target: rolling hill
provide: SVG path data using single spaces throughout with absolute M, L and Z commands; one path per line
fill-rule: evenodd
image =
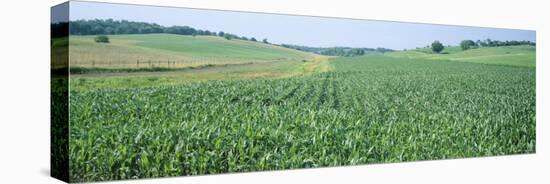
M 315 55 L 308 53 L 259 42 L 239 40 L 227 40 L 223 38 L 214 36 L 189 36 L 169 34 L 133 34 L 131 35 L 109 35 L 110 43 L 97 43 L 93 41 L 94 36 L 70 36 L 70 58 L 71 66 L 86 67 L 106 67 L 110 68 L 117 67 L 121 68 L 148 67 L 154 65 L 158 67 L 184 67 L 204 65 L 252 63 L 264 62 L 287 61 L 299 61 L 312 59 Z
M 435 54 L 426 48 L 405 51 L 388 53 L 388 56 L 405 58 L 416 59 L 427 59 L 446 60 L 477 63 L 490 64 L 510 65 L 519 66 L 535 67 L 536 61 L 536 46 L 501 46 L 499 47 L 484 47 L 475 49 L 471 49 L 463 51 L 458 47 L 453 47 L 445 48 L 445 54 Z

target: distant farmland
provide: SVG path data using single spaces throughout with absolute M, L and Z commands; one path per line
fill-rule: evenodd
M 422 49 L 352 57 L 328 57 L 289 49 L 263 43 L 206 36 L 187 36 L 164 34 L 146 35 L 111 35 L 112 43 L 106 44 L 93 43 L 91 36 L 71 36 L 71 66 L 90 67 L 90 61 L 112 62 L 111 67 L 138 67 L 135 60 L 188 60 L 194 58 L 209 58 L 196 63 L 176 65 L 181 68 L 210 64 L 214 66 L 181 70 L 150 72 L 129 72 L 75 74 L 71 79 L 70 104 L 71 111 L 70 154 L 71 179 L 75 181 L 88 181 L 187 175 L 347 165 L 533 153 L 536 147 L 535 94 L 535 46 L 519 46 L 480 48 L 463 51 L 457 48 L 448 48 L 447 54 L 434 54 Z
M 521 46 L 512 46 L 490 47 L 473 49 L 462 51 L 458 46 L 454 47 L 446 48 L 446 54 L 435 54 L 431 53 L 431 50 L 425 49 L 421 49 L 388 53 L 389 56 L 400 57 L 415 59 L 428 59 L 445 60 L 467 62 L 487 64 L 509 65 L 535 67 L 536 50 L 535 46 L 527 46 L 523 45 Z
M 214 65 L 288 61 L 298 61 L 312 59 L 313 55 L 308 53 L 257 42 L 240 40 L 227 40 L 221 37 L 211 36 L 188 36 L 165 34 L 136 34 L 132 35 L 110 35 L 111 43 L 95 43 L 92 36 L 71 36 L 69 40 L 70 44 L 71 67 L 78 67 L 113 68 L 148 68 L 153 67 L 180 68 L 205 65 Z

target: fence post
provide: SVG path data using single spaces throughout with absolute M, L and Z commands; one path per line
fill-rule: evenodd
M 137 67 L 138 69 L 139 67 L 139 58 L 136 63 Z
M 95 60 L 92 60 L 92 67 L 95 67 Z

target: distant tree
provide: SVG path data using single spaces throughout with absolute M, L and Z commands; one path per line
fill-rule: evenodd
M 171 26 L 173 27 L 169 27 L 163 32 L 168 33 L 174 34 L 187 35 L 192 35 L 193 33 L 197 33 L 197 31 L 195 29 L 188 26 Z
M 52 29 L 59 30 L 63 29 L 69 31 L 69 35 L 105 35 L 128 34 L 140 34 L 163 33 L 194 36 L 207 35 L 225 37 L 226 33 L 230 35 L 229 39 L 236 39 L 256 41 L 263 41 L 255 38 L 246 37 L 242 35 L 238 35 L 222 32 L 224 31 L 217 32 L 206 30 L 197 29 L 187 26 L 180 26 L 176 25 L 172 26 L 162 26 L 156 23 L 138 22 L 125 20 L 101 19 L 95 19 L 91 20 L 76 20 L 61 24 L 51 24 Z M 295 49 L 303 49 L 310 50 L 307 52 L 314 52 L 324 50 L 324 48 L 316 48 L 298 47 Z M 371 51 L 366 48 L 360 48 L 366 51 Z M 52 36 L 66 35 L 68 34 L 58 34 Z M 355 50 L 349 53 L 358 52 L 362 52 Z M 269 44 L 266 38 L 264 42 Z M 344 53 L 348 53 L 348 52 L 347 48 Z M 70 29 L 66 27 L 70 24 Z M 55 31 L 61 33 L 61 31 Z
M 228 40 L 231 40 L 232 38 L 233 37 L 229 34 L 224 34 L 224 36 L 223 37 Z
M 359 55 L 364 55 L 365 54 L 365 50 L 361 49 L 358 49 L 356 54 Z
M 358 56 L 366 54 L 369 52 L 391 52 L 395 50 L 380 47 L 378 48 L 365 48 L 343 47 L 313 47 L 296 45 L 288 44 L 280 44 L 280 46 L 287 48 L 294 49 L 307 52 L 310 52 L 323 55 L 336 56 L 342 56 L 346 57 L 353 56 Z
M 252 41 L 256 42 L 257 40 L 253 37 L 249 40 Z
M 476 43 L 477 46 L 480 47 L 482 46 L 482 41 L 481 40 L 477 40 Z
M 475 42 L 471 40 L 463 40 L 462 42 L 461 40 L 460 46 L 462 50 L 467 50 L 477 46 Z
M 94 39 L 95 42 L 100 43 L 109 43 L 110 41 L 108 37 L 104 35 L 98 35 L 100 36 L 96 36 Z
M 65 37 L 69 35 L 69 22 L 58 22 L 60 23 L 55 23 L 51 24 L 51 34 L 52 38 L 54 38 Z
M 436 53 L 440 53 L 444 48 L 444 45 L 440 42 L 436 40 L 437 41 L 434 41 L 431 45 L 432 51 Z
M 268 41 L 265 37 L 262 41 L 263 43 L 268 44 L 270 43 Z
M 478 44 L 480 47 L 487 47 L 488 46 L 487 42 L 483 41 L 479 41 L 481 42 Z
M 494 42 L 490 39 L 486 39 L 485 41 L 487 46 L 490 47 L 494 46 Z
M 95 25 L 97 26 L 94 26 L 90 32 L 92 34 L 105 34 L 104 31 L 104 29 L 99 25 Z
M 116 34 L 115 31 L 116 30 L 111 27 L 108 27 L 104 29 L 104 33 L 107 34 Z
M 392 52 L 393 50 L 385 48 L 379 47 L 377 48 L 376 49 L 377 52 L 381 52 L 383 54 L 386 52 Z

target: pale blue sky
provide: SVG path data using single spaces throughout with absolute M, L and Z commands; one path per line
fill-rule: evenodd
M 69 3 L 66 2 L 55 6 L 51 8 L 51 18 L 50 16 L 51 23 L 66 22 L 69 20 Z
M 200 10 L 196 9 L 117 4 L 71 1 L 70 20 L 91 19 L 106 19 L 138 21 L 156 23 L 164 26 L 185 25 L 204 30 L 228 32 L 242 36 L 253 37 L 260 39 L 267 38 L 270 42 L 278 44 L 282 43 L 321 47 L 339 46 L 362 47 L 382 47 L 396 49 L 423 47 L 435 40 L 439 40 L 446 45 L 456 45 L 463 39 L 480 40 L 489 38 L 495 40 L 524 40 L 535 41 L 535 31 L 471 27 L 437 25 L 380 21 L 376 21 L 315 17 L 282 15 L 211 10 Z

